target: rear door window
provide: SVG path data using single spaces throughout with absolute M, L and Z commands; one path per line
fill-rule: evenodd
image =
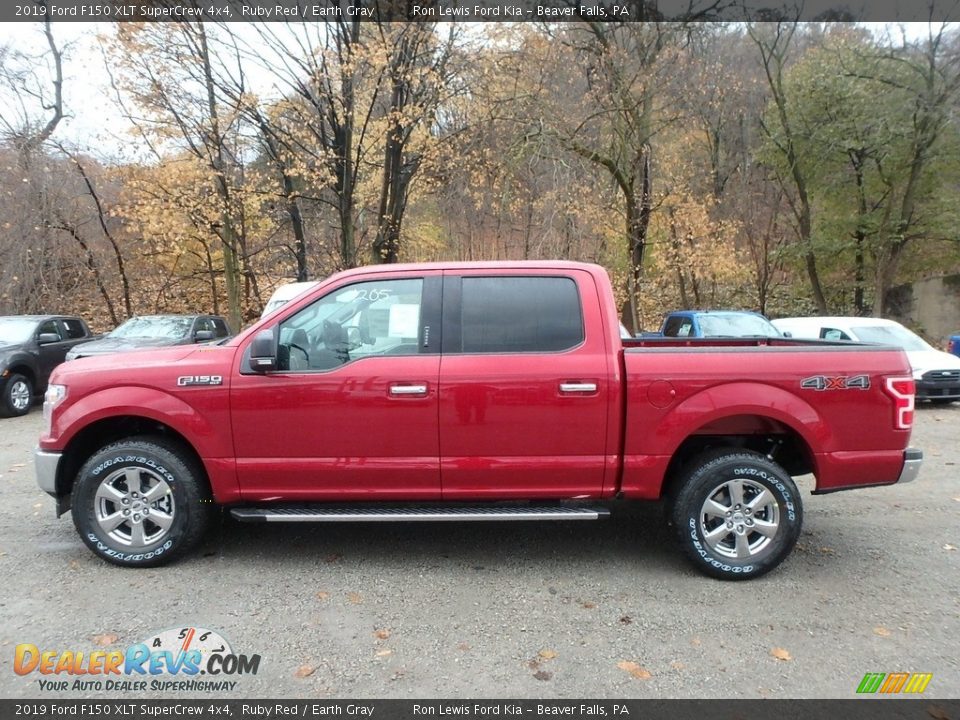
M 86 337 L 86 332 L 83 323 L 79 320 L 75 318 L 63 318 L 62 322 L 66 330 L 67 338 L 72 339 L 80 339 Z
M 465 353 L 539 353 L 564 351 L 580 345 L 584 340 L 584 329 L 580 298 L 576 283 L 571 277 L 551 277 L 498 276 L 494 277 L 462 277 L 460 326 L 461 334 L 459 351 Z

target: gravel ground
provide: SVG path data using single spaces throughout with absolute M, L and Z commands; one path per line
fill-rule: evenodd
M 380 698 L 479 697 L 550 698 L 851 697 L 865 672 L 930 672 L 926 697 L 960 698 L 960 549 L 960 481 L 957 476 L 960 406 L 919 410 L 913 444 L 926 450 L 926 462 L 917 482 L 903 486 L 805 498 L 805 528 L 798 546 L 781 568 L 761 580 L 728 584 L 701 576 L 685 563 L 663 526 L 658 506 L 619 507 L 610 521 L 591 523 L 246 525 L 224 520 L 196 554 L 168 568 L 136 571 L 107 566 L 84 548 L 69 518 L 54 519 L 52 501 L 35 486 L 31 452 L 42 423 L 38 407 L 25 418 L 0 420 L 0 697 L 170 697 L 175 693 L 42 692 L 35 673 L 21 678 L 13 672 L 14 647 L 21 642 L 61 651 L 122 650 L 165 629 L 195 626 L 219 630 L 237 652 L 262 656 L 259 674 L 232 677 L 238 684 L 229 697 Z

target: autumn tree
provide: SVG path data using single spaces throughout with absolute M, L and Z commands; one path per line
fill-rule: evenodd
M 792 104 L 785 87 L 785 76 L 792 52 L 797 53 L 795 39 L 799 22 L 782 22 L 753 24 L 748 27 L 749 36 L 756 46 L 771 96 L 771 114 L 761 125 L 773 148 L 783 159 L 778 180 L 790 205 L 812 295 L 817 311 L 821 314 L 827 314 L 827 302 L 821 282 L 816 253 L 812 245 L 812 215 L 810 193 L 810 181 L 799 153 L 797 132 L 791 117 Z
M 215 66 L 218 61 L 212 50 L 205 21 L 128 24 L 118 26 L 114 51 L 124 89 L 142 113 L 141 117 L 130 119 L 136 123 L 141 133 L 153 135 L 154 143 L 168 142 L 184 147 L 208 168 L 210 182 L 215 191 L 210 200 L 217 204 L 217 219 L 209 225 L 208 232 L 219 241 L 218 256 L 222 257 L 228 316 L 232 327 L 239 328 L 243 321 L 244 289 L 243 276 L 257 282 L 251 268 L 236 195 L 236 179 L 240 154 L 236 126 L 238 116 L 237 107 L 224 102 L 214 83 Z

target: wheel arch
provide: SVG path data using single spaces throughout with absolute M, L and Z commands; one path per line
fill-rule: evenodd
M 79 430 L 70 440 L 64 450 L 58 468 L 56 483 L 56 492 L 59 497 L 68 497 L 72 492 L 75 480 L 80 469 L 89 458 L 105 446 L 126 439 L 133 439 L 147 437 L 158 437 L 178 446 L 188 457 L 189 461 L 197 467 L 209 488 L 210 478 L 205 465 L 199 453 L 185 436 L 169 425 L 148 417 L 132 415 L 117 415 L 100 419 Z
M 658 465 L 661 470 L 659 477 L 650 479 L 659 483 L 647 497 L 659 497 L 673 492 L 678 473 L 697 455 L 715 448 L 747 449 L 769 455 L 792 475 L 811 473 L 818 476 L 817 453 L 833 445 L 833 430 L 816 409 L 802 398 L 780 387 L 756 382 L 731 382 L 708 388 L 685 399 L 669 411 L 646 440 L 649 455 L 662 454 Z
M 30 365 L 22 361 L 16 361 L 7 367 L 3 377 L 7 379 L 13 375 L 19 374 L 27 378 L 30 382 L 35 394 L 39 388 L 37 384 L 37 373 Z
M 798 429 L 780 419 L 760 414 L 735 414 L 709 421 L 697 428 L 682 440 L 670 457 L 664 477 L 663 494 L 669 497 L 674 495 L 685 467 L 706 453 L 719 449 L 748 450 L 759 453 L 784 468 L 787 473 L 794 476 L 817 472 L 817 460 L 810 443 Z

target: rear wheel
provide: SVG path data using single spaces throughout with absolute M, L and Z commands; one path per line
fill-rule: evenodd
M 177 445 L 160 438 L 138 438 L 123 441 L 106 447 L 90 458 L 80 471 L 73 491 L 72 512 L 74 523 L 83 540 L 94 553 L 111 563 L 133 567 L 147 567 L 165 564 L 186 552 L 199 542 L 209 522 L 212 507 L 203 473 L 194 460 Z
M 0 414 L 10 417 L 26 415 L 29 410 L 33 400 L 33 387 L 31 381 L 23 375 L 14 373 L 7 380 L 0 398 Z
M 778 465 L 759 453 L 725 449 L 707 453 L 697 458 L 684 470 L 672 509 L 672 520 L 685 553 L 702 572 L 720 579 L 740 580 L 758 577 L 777 567 L 791 551 L 800 533 L 802 522 L 802 504 L 796 487 L 789 475 Z

